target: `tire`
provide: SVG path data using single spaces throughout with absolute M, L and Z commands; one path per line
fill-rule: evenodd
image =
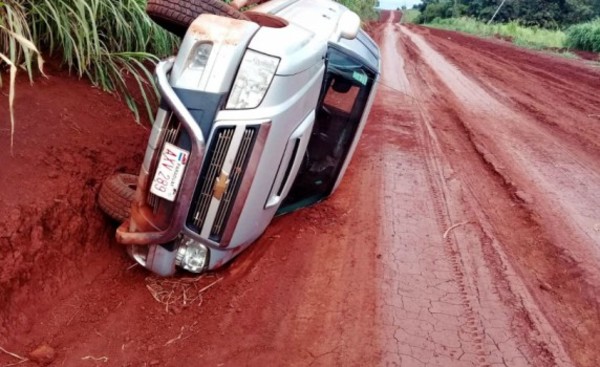
M 183 37 L 191 24 L 199 15 L 206 13 L 238 19 L 247 20 L 247 17 L 231 6 L 225 3 L 221 0 L 148 0 L 146 10 L 151 19 L 159 25 L 170 32 L 178 36 Z
M 98 198 L 98 203 L 103 212 L 113 219 L 119 222 L 124 222 L 130 215 L 131 207 L 135 192 L 135 188 L 137 184 L 137 175 L 118 173 L 107 178 L 103 183 L 99 191 Z

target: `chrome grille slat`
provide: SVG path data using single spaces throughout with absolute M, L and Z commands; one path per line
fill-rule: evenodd
M 206 218 L 210 205 L 213 194 L 213 188 L 216 178 L 220 175 L 222 167 L 231 143 L 231 140 L 235 131 L 235 128 L 225 128 L 218 133 L 217 140 L 206 175 L 202 183 L 201 182 L 202 187 L 198 198 L 198 202 L 194 211 L 193 222 L 196 227 L 201 228 Z
M 236 202 L 236 198 L 241 185 L 248 160 L 252 153 L 254 144 L 260 128 L 256 125 L 218 127 L 211 139 L 204 163 L 205 167 L 199 181 L 191 211 L 188 216 L 188 223 L 194 231 L 204 238 L 217 242 L 221 242 L 221 237 L 226 230 L 229 216 Z
M 234 195 L 237 190 L 238 184 L 243 172 L 245 162 L 254 138 L 255 130 L 253 129 L 246 129 L 233 165 L 231 171 L 229 188 L 224 195 L 221 204 L 217 213 L 215 221 L 211 230 L 211 236 L 216 236 L 220 235 Z

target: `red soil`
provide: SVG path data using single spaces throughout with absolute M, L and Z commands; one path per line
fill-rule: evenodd
M 3 147 L 0 151 L 0 211 L 3 215 L 0 221 L 0 335 L 0 344 L 8 339 L 23 342 L 32 340 L 31 329 L 40 322 L 36 315 L 42 315 L 61 297 L 76 291 L 110 267 L 126 264 L 121 249 L 113 240 L 113 230 L 96 206 L 96 193 L 104 177 L 116 170 L 135 172 L 142 157 L 147 130 L 133 123 L 131 116 L 115 98 L 91 87 L 87 81 L 77 80 L 49 66 L 46 71 L 50 75 L 48 79 L 38 78 L 32 86 L 22 74 L 16 87 L 14 150 L 10 152 L 10 135 L 8 119 L 3 119 L 0 131 L 0 140 Z M 0 115 L 8 117 L 7 102 L 0 105 Z M 111 261 L 98 254 L 111 253 L 115 256 Z
M 216 283 L 191 304 L 176 303 L 167 308 L 155 300 L 146 286 L 159 281 L 128 259 L 123 248 L 113 240 L 115 226 L 101 214 L 94 201 L 101 180 L 114 171 L 137 172 L 148 131 L 133 123 L 130 113 L 113 98 L 54 69 L 49 80 L 39 78 L 32 87 L 22 78 L 17 88 L 17 122 L 14 155 L 9 154 L 7 124 L 0 128 L 0 214 L 0 348 L 25 356 L 45 341 L 57 352 L 52 366 L 238 366 L 243 365 L 394 366 L 599 366 L 600 320 L 598 315 L 600 171 L 599 71 L 574 62 L 454 33 L 398 26 L 398 13 L 389 12 L 371 30 L 382 49 L 383 71 L 378 96 L 357 152 L 339 191 L 326 202 L 276 219 L 262 237 L 227 268 L 194 281 L 194 287 Z M 0 351 L 0 367 L 19 360 Z M 183 287 L 180 275 L 162 287 Z M 0 105 L 0 116 L 6 116 L 6 105 Z

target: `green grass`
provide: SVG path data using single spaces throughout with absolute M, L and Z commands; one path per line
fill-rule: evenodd
M 351 10 L 358 14 L 362 21 L 365 22 L 372 20 L 377 19 L 377 13 L 375 9 L 377 2 L 376 0 L 335 0 L 345 6 Z
M 19 66 L 25 69 L 32 81 L 36 67 L 41 71 L 43 61 L 39 55 L 38 49 L 45 53 L 61 57 L 64 64 L 72 73 L 88 79 L 96 86 L 107 92 L 115 92 L 122 97 L 139 122 L 141 107 L 151 120 L 153 116 L 152 106 L 158 95 L 154 85 L 151 71 L 158 58 L 172 54 L 180 41 L 153 23 L 145 13 L 146 0 L 0 0 L 0 87 L 4 68 L 8 69 L 10 78 L 9 95 L 11 130 L 11 150 L 14 131 L 13 105 L 14 97 L 14 77 Z
M 85 76 L 96 86 L 107 92 L 116 91 L 122 96 L 139 121 L 138 105 L 141 104 L 151 120 L 153 114 L 151 106 L 156 97 L 156 90 L 151 83 L 152 79 L 149 67 L 161 57 L 172 53 L 177 44 L 177 39 L 161 29 L 152 22 L 145 13 L 145 0 L 24 0 L 29 10 L 29 20 L 34 40 L 51 54 L 60 54 L 66 66 L 81 77 Z M 142 100 L 136 102 L 127 81 L 132 80 Z
M 454 30 L 486 37 L 500 37 L 509 39 L 514 43 L 521 46 L 530 48 L 539 49 L 553 48 L 558 49 L 565 47 L 565 43 L 567 37 L 565 33 L 559 30 L 551 30 L 535 27 L 525 27 L 520 25 L 516 22 L 512 22 L 503 24 L 487 24 L 471 18 L 466 18 L 453 18 L 441 19 L 437 18 L 432 22 L 426 25 L 433 27 Z
M 594 52 L 600 52 L 600 18 L 596 19 L 596 20 L 571 26 L 566 33 L 566 46 L 570 48 Z
M 401 22 L 404 23 L 415 23 L 415 21 L 419 18 L 420 14 L 421 14 L 419 10 L 415 9 L 405 9 L 407 10 L 402 10 L 402 17 Z
M 554 53 L 565 58 L 570 59 L 580 59 L 580 57 L 576 54 L 572 52 L 568 51 L 559 51 L 558 53 Z
M 17 71 L 19 66 L 25 69 L 31 81 L 33 77 L 33 71 L 36 65 L 42 74 L 43 59 L 32 40 L 32 35 L 29 27 L 26 10 L 19 1 L 5 0 L 0 4 L 0 87 L 2 87 L 3 79 L 2 80 L 3 69 L 7 68 L 9 72 L 9 93 L 8 97 L 10 129 L 10 148 L 12 153 L 14 142 L 14 137 L 15 119 L 14 114 L 15 80 Z

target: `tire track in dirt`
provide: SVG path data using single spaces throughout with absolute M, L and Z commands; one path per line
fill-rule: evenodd
M 528 338 L 533 334 L 542 334 L 542 327 L 528 321 L 530 304 L 514 310 L 514 303 L 523 302 L 524 298 L 513 294 L 515 288 L 508 287 L 506 277 L 516 275 L 508 271 L 501 271 L 506 264 L 485 259 L 495 256 L 495 251 L 490 251 L 490 240 L 478 224 L 477 217 L 462 196 L 462 184 L 456 180 L 448 180 L 453 174 L 432 128 L 432 119 L 426 106 L 421 106 L 420 88 L 432 81 L 413 77 L 415 60 L 407 57 L 400 42 L 390 47 L 389 40 L 382 40 L 385 70 L 382 83 L 388 90 L 381 97 L 382 107 L 387 110 L 385 118 L 379 120 L 378 127 L 407 134 L 415 143 L 408 145 L 390 141 L 391 146 L 383 151 L 389 162 L 386 166 L 383 190 L 392 201 L 386 201 L 382 238 L 394 239 L 381 244 L 381 252 L 394 254 L 391 259 L 384 258 L 382 266 L 386 286 L 382 290 L 384 303 L 380 312 L 390 323 L 382 325 L 383 334 L 394 333 L 397 350 L 388 350 L 387 363 L 423 365 L 571 365 L 547 329 L 542 337 Z M 458 342 L 454 349 L 445 344 L 447 355 L 439 349 L 439 331 L 446 333 L 445 343 Z M 452 312 L 439 320 L 436 307 L 442 301 Z M 396 42 L 400 33 L 390 23 L 382 33 L 384 37 L 394 36 Z M 415 210 L 415 199 L 406 200 L 405 190 L 411 190 L 411 195 L 423 201 L 421 209 Z M 405 330 L 388 331 L 394 325 L 410 326 Z M 440 298 L 436 286 L 442 285 L 447 293 Z M 414 291 L 421 288 L 428 289 L 424 294 Z M 405 63 L 394 62 L 404 57 Z M 413 244 L 416 248 L 407 247 L 406 243 Z M 400 217 L 402 222 L 390 219 Z
M 465 221 L 453 223 L 450 209 L 448 205 L 451 199 L 449 191 L 443 173 L 445 169 L 441 165 L 440 159 L 442 155 L 437 138 L 431 127 L 430 118 L 423 109 L 419 102 L 416 102 L 424 129 L 420 134 L 421 146 L 425 147 L 426 166 L 428 174 L 429 186 L 433 196 L 437 222 L 440 228 L 447 228 L 442 236 L 446 253 L 449 258 L 460 293 L 460 299 L 466 310 L 467 325 L 461 327 L 469 332 L 478 356 L 477 362 L 482 366 L 489 366 L 484 349 L 485 332 L 481 320 L 481 316 L 474 307 L 477 300 L 472 300 L 473 292 L 476 292 L 476 287 L 466 273 L 456 238 L 450 231 L 463 225 L 469 225 L 472 221 Z
M 479 121 L 485 122 L 491 108 L 500 120 L 513 113 L 485 94 L 482 90 L 451 67 L 441 56 L 433 54 L 422 41 L 406 30 L 410 37 L 403 37 L 414 65 L 425 65 L 428 82 L 424 83 L 431 89 L 428 108 L 436 113 L 435 130 L 441 134 L 445 151 L 472 195 L 471 201 L 486 234 L 492 241 L 487 241 L 504 261 L 508 258 L 503 252 L 508 250 L 512 257 L 511 262 L 515 262 L 515 248 L 522 258 L 518 262 L 521 273 L 526 273 L 524 279 L 547 314 L 554 315 L 554 310 L 549 304 L 563 308 L 559 324 L 579 323 L 578 318 L 583 319 L 589 332 L 597 328 L 593 294 L 589 287 L 593 282 L 594 272 L 584 280 L 576 276 L 578 282 L 588 288 L 583 292 L 578 292 L 569 285 L 564 293 L 558 291 L 566 284 L 556 284 L 557 278 L 551 273 L 557 269 L 571 271 L 580 264 L 567 256 L 550 241 L 535 220 L 536 216 L 524 204 L 531 204 L 528 193 L 521 191 L 522 183 L 509 176 L 506 171 L 518 169 L 514 163 L 498 161 L 498 146 L 488 139 L 481 139 L 481 131 L 471 127 Z M 585 346 L 595 343 L 573 334 L 571 330 L 565 335 L 563 326 L 560 333 L 567 339 L 570 351 L 581 365 L 595 365 L 597 356 Z M 481 185 L 481 177 L 473 178 L 473 169 L 465 155 L 457 150 L 465 147 L 472 144 L 474 153 L 480 155 L 483 166 L 487 166 L 491 173 L 489 185 Z M 549 345 L 556 345 L 558 340 L 542 317 L 530 305 L 524 304 L 524 323 L 538 324 L 535 328 L 549 335 Z M 508 193 L 505 201 L 490 199 L 494 174 Z M 457 129 L 465 134 L 464 143 L 457 143 L 456 139 L 449 139 L 452 124 L 445 123 L 444 119 L 455 122 Z M 520 284 L 509 283 L 519 297 L 529 298 Z M 519 244 L 524 239 L 536 246 L 542 245 L 540 249 L 528 250 Z M 522 219 L 513 223 L 513 228 L 505 228 L 510 214 Z M 587 166 L 579 165 L 578 169 L 595 176 L 595 171 Z M 561 305 L 564 296 L 573 303 L 566 306 Z M 584 190 L 583 197 L 595 198 L 589 193 Z M 567 360 L 562 356 L 558 360 L 561 365 Z M 565 146 L 559 140 L 555 146 Z M 550 292 L 541 292 L 539 287 L 544 288 Z M 558 317 L 552 316 L 555 326 Z M 519 236 L 507 232 L 507 230 L 516 232 Z M 493 240 L 499 234 L 501 241 Z M 575 151 L 575 158 L 582 153 Z M 496 130 L 489 135 L 495 137 Z M 485 128 L 491 130 L 489 123 Z M 540 182 L 533 181 L 534 186 Z M 421 55 L 424 49 L 426 56 Z M 523 211 L 518 214 L 519 207 Z M 508 206 L 513 201 L 512 208 Z
M 412 104 L 416 109 L 417 120 L 421 122 L 418 126 L 416 136 L 423 151 L 423 156 L 426 162 L 425 167 L 427 172 L 428 186 L 432 196 L 436 220 L 440 229 L 447 228 L 443 236 L 444 249 L 449 259 L 459 291 L 461 303 L 465 309 L 466 325 L 462 325 L 461 329 L 470 335 L 470 342 L 474 344 L 477 356 L 476 362 L 482 366 L 488 366 L 484 345 L 485 334 L 479 315 L 475 309 L 470 294 L 476 288 L 466 278 L 465 271 L 454 235 L 448 235 L 452 229 L 464 225 L 470 225 L 470 220 L 452 224 L 452 218 L 448 204 L 451 200 L 449 190 L 443 175 L 445 169 L 441 160 L 443 155 L 439 147 L 439 143 L 436 136 L 431 127 L 430 118 L 419 101 L 419 96 L 414 87 L 409 90 L 409 82 L 406 73 L 407 67 L 404 62 L 391 64 L 403 72 L 396 71 L 395 75 L 402 75 L 402 84 L 394 83 L 412 99 Z M 386 31 L 390 32 L 393 28 L 396 32 L 397 28 L 386 27 Z M 396 33 L 392 41 L 397 42 L 398 33 Z M 390 42 L 389 35 L 385 42 Z M 393 46 L 399 51 L 398 45 Z M 387 46 L 387 50 L 393 49 Z M 404 60 L 401 56 L 398 60 Z

